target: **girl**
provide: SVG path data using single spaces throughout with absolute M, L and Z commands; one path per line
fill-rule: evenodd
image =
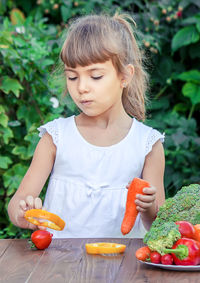
M 136 200 L 137 208 L 139 212 L 135 225 L 127 237 L 143 237 L 156 215 L 157 209 L 164 201 L 163 177 L 164 173 L 164 153 L 162 143 L 165 137 L 157 131 L 139 121 L 145 119 L 145 94 L 147 77 L 143 69 L 141 55 L 129 23 L 125 16 L 117 15 L 112 17 L 104 15 L 94 15 L 83 17 L 75 21 L 70 27 L 61 52 L 61 58 L 65 67 L 67 87 L 72 98 L 81 111 L 80 115 L 56 119 L 44 125 L 39 128 L 41 138 L 37 146 L 30 166 L 17 191 L 9 203 L 8 210 L 9 216 L 14 225 L 24 228 L 36 229 L 37 227 L 27 222 L 24 218 L 25 211 L 34 208 L 42 208 L 42 202 L 39 195 L 50 173 L 51 174 L 45 199 L 44 205 L 47 210 L 59 215 L 66 223 L 64 231 L 54 231 L 54 237 L 116 237 L 123 237 L 120 229 L 124 215 L 127 193 L 126 185 L 135 177 L 143 178 L 150 183 L 152 187 L 144 189 L 145 195 L 138 195 Z

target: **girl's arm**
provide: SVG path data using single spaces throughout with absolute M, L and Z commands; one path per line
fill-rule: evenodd
M 53 167 L 56 154 L 56 147 L 53 142 L 52 137 L 47 133 L 45 133 L 39 142 L 37 146 L 31 163 L 29 168 L 22 181 L 18 189 L 10 201 L 8 205 L 8 212 L 10 219 L 14 225 L 24 228 L 34 229 L 37 227 L 31 224 L 24 219 L 24 215 L 25 211 L 29 209 L 35 208 L 42 209 L 42 202 L 40 198 L 38 198 L 43 187 Z
M 144 225 L 146 229 L 149 229 L 154 219 L 155 219 L 158 208 L 163 204 L 165 200 L 164 183 L 164 179 L 165 159 L 163 146 L 160 140 L 153 145 L 152 150 L 146 157 L 144 166 L 142 174 L 142 178 L 150 183 L 151 188 L 145 188 L 144 191 L 146 195 L 138 195 L 136 202 L 137 206 L 137 210 L 141 212 L 141 217 Z

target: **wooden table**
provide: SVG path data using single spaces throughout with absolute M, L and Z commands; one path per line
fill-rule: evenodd
M 150 282 L 155 283 L 159 282 L 175 283 L 179 282 L 184 283 L 200 282 L 200 272 L 191 272 L 164 270 L 157 268 L 150 267 L 137 261 L 134 254 L 137 248 L 142 247 L 142 240 L 136 239 L 54 239 L 48 249 L 43 251 L 37 250 L 31 250 L 27 240 L 21 239 L 4 239 L 0 241 L 0 282 L 16 283 L 31 282 L 42 283 L 46 282 L 51 283 L 63 282 L 72 283 L 109 283 L 113 282 L 118 283 L 139 283 Z M 85 243 L 94 242 L 103 242 L 101 241 L 127 244 L 126 253 L 112 256 L 94 255 L 90 255 L 85 252 Z

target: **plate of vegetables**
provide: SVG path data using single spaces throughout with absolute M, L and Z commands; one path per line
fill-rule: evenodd
M 136 251 L 135 255 L 138 260 L 144 264 L 151 266 L 169 270 L 192 271 L 200 271 L 200 184 L 191 184 L 191 185 L 183 187 L 175 196 L 166 200 L 164 204 L 160 207 L 155 220 L 154 220 L 150 229 L 145 235 L 143 241 L 145 245 Z
M 140 248 L 136 251 L 135 255 L 138 260 L 143 263 L 150 266 L 158 267 L 163 269 L 185 271 L 200 271 L 200 243 L 199 239 L 200 233 L 200 224 L 194 225 L 187 221 L 177 221 L 176 223 L 168 222 L 155 228 L 156 227 L 152 227 L 145 237 L 144 241 L 147 245 Z
M 200 271 L 200 242 L 190 238 L 185 238 L 183 237 L 176 241 L 172 247 L 173 248 L 164 248 L 160 250 L 160 252 L 156 251 L 152 251 L 148 246 L 144 246 L 138 249 L 135 254 L 137 259 L 142 263 L 147 265 L 169 270 L 190 271 Z

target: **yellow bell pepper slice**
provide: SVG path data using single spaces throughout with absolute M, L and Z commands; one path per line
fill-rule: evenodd
M 32 209 L 27 211 L 26 211 L 24 216 L 26 220 L 33 224 L 38 226 L 42 226 L 50 228 L 56 230 L 63 230 L 65 226 L 65 222 L 57 215 L 53 213 L 49 212 L 45 210 L 39 209 Z M 40 221 L 44 219 L 49 221 Z
M 102 242 L 100 243 L 89 243 L 85 245 L 86 250 L 88 254 L 106 254 L 119 253 L 123 253 L 125 251 L 126 247 L 126 245 L 116 243 L 112 243 Z

